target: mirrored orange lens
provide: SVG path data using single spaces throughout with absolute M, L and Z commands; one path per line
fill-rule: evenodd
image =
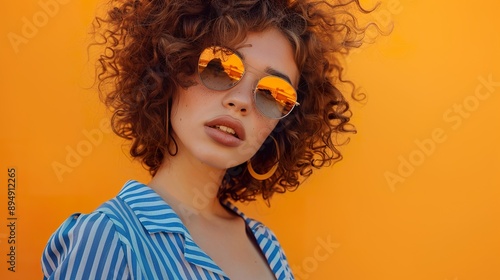
M 198 72 L 203 83 L 207 87 L 214 90 L 226 90 L 237 84 L 243 76 L 244 72 L 244 67 L 243 62 L 237 54 L 226 48 L 220 47 L 212 47 L 204 49 L 200 56 L 198 64 Z
M 257 108 L 266 116 L 272 118 L 281 118 L 287 115 L 295 107 L 297 100 L 297 94 L 292 85 L 282 78 L 275 76 L 266 76 L 259 81 L 255 92 L 255 100 Z

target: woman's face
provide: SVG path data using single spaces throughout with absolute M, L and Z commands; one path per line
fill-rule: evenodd
M 209 89 L 203 85 L 198 75 L 194 76 L 196 84 L 186 89 L 180 88 L 173 99 L 171 114 L 171 122 L 175 139 L 178 145 L 178 157 L 186 156 L 218 169 L 226 169 L 240 164 L 251 158 L 258 150 L 264 141 L 277 124 L 278 120 L 268 118 L 262 115 L 256 107 L 254 101 L 254 90 L 258 81 L 274 71 L 286 75 L 291 81 L 293 86 L 297 87 L 299 73 L 294 58 L 294 53 L 291 45 L 284 35 L 278 30 L 273 28 L 263 32 L 249 33 L 245 41 L 235 49 L 242 57 L 246 67 L 246 73 L 236 86 L 224 91 L 217 91 Z

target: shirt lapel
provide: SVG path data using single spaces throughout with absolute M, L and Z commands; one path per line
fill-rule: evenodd
M 183 223 L 180 218 L 175 212 L 154 190 L 143 184 L 132 180 L 127 182 L 121 191 L 118 196 L 125 201 L 136 215 L 143 226 L 150 234 L 158 234 L 162 232 L 179 234 L 183 237 L 184 243 L 184 256 L 187 261 L 195 265 L 218 274 L 227 279 L 227 276 L 215 263 L 193 240 L 188 230 Z

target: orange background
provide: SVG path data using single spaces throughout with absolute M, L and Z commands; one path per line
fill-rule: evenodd
M 495 112 L 500 106 L 500 22 L 498 1 L 436 1 L 386 0 L 372 17 L 382 26 L 395 25 L 392 34 L 353 52 L 348 59 L 347 75 L 369 94 L 365 103 L 353 103 L 354 121 L 359 131 L 342 150 L 346 159 L 336 165 L 320 171 L 295 192 L 276 197 L 268 209 L 261 202 L 244 206 L 246 213 L 261 220 L 274 230 L 285 249 L 298 279 L 441 280 L 500 279 L 500 124 Z M 86 89 L 90 86 L 93 66 L 86 58 L 87 32 L 97 6 L 97 1 L 26 0 L 4 2 L 0 28 L 1 60 L 0 93 L 0 279 L 41 279 L 40 255 L 49 236 L 64 219 L 73 212 L 88 212 L 116 194 L 127 179 L 148 182 L 148 176 L 139 165 L 128 159 L 126 145 L 111 133 L 106 125 L 107 116 L 94 91 Z M 16 273 L 8 272 L 7 171 L 8 167 L 17 167 L 16 210 Z M 52 3 L 49 9 L 43 3 Z

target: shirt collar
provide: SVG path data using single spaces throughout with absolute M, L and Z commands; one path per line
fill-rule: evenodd
M 174 211 L 154 190 L 142 183 L 132 180 L 127 182 L 118 195 L 118 198 L 123 200 L 131 209 L 135 214 L 145 229 L 151 234 L 155 234 L 160 232 L 177 233 L 182 235 L 184 239 L 184 257 L 189 262 L 223 276 L 227 278 L 227 276 L 203 250 L 197 246 L 190 234 L 178 215 Z
M 124 186 L 118 195 L 132 210 L 138 218 L 146 230 L 151 234 L 164 231 L 167 232 L 179 233 L 189 237 L 189 233 L 180 218 L 168 204 L 152 189 L 146 185 L 130 179 Z
M 187 229 L 175 211 L 152 189 L 144 184 L 131 179 L 124 186 L 118 195 L 132 210 L 138 218 L 146 230 L 151 234 L 162 232 L 179 233 L 185 238 L 185 248 L 184 255 L 187 261 L 224 276 L 228 277 L 203 250 L 196 245 Z M 229 201 L 224 201 L 224 205 L 242 218 L 252 233 L 272 270 L 278 279 L 282 279 L 284 275 L 291 275 L 286 261 L 286 257 L 280 256 L 281 248 L 274 234 L 266 227 L 261 223 L 248 217 Z
M 146 185 L 131 179 L 124 186 L 118 195 L 132 210 L 136 215 L 144 227 L 149 233 L 168 232 L 179 233 L 191 237 L 187 229 L 175 211 L 155 191 Z M 257 233 L 259 228 L 265 227 L 261 223 L 249 218 L 228 200 L 222 204 L 225 206 L 243 219 L 252 232 Z

